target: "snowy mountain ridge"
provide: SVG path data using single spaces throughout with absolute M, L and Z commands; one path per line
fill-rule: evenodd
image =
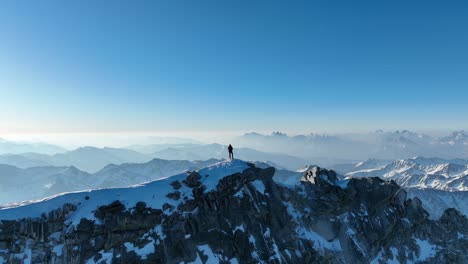
M 139 200 L 150 201 L 153 203 L 147 205 L 157 208 L 162 207 L 163 203 L 168 203 L 174 206 L 178 206 L 174 201 L 166 197 L 167 193 L 171 191 L 172 188 L 170 184 L 174 181 L 182 181 L 187 175 L 187 173 L 180 174 L 160 179 L 146 183 L 138 184 L 122 188 L 109 188 L 89 190 L 59 194 L 40 200 L 27 201 L 0 208 L 0 212 L 1 220 L 9 220 L 25 218 L 35 218 L 40 217 L 43 212 L 55 210 L 60 208 L 65 204 L 70 204 L 76 206 L 80 213 L 69 217 L 70 223 L 75 225 L 79 223 L 82 218 L 95 220 L 92 211 L 96 209 L 99 204 L 111 203 L 117 199 L 126 206 L 136 204 Z M 226 161 L 218 162 L 196 172 L 202 175 L 210 175 L 199 180 L 209 191 L 214 188 L 220 177 L 234 173 L 241 172 L 248 167 L 247 163 L 239 160 L 231 162 Z M 191 189 L 181 186 L 178 192 L 183 192 L 182 196 L 192 197 Z M 159 195 L 158 199 L 153 198 L 155 192 Z M 125 196 L 126 200 L 120 198 Z
M 431 188 L 450 191 L 468 191 L 468 184 L 465 180 L 468 174 L 468 160 L 456 159 L 452 160 L 448 160 L 437 158 L 430 158 L 416 157 L 411 159 L 399 160 L 389 163 L 383 166 L 380 164 L 373 168 L 368 168 L 350 172 L 344 174 L 348 177 L 373 177 L 377 176 L 382 178 L 395 180 L 396 182 L 405 187 Z
M 349 178 L 356 177 L 379 177 L 386 180 L 393 180 L 408 191 L 408 197 L 417 197 L 422 200 L 425 208 L 433 218 L 439 218 L 447 208 L 455 208 L 464 214 L 468 216 L 468 160 L 460 159 L 449 159 L 416 157 L 411 159 L 392 161 L 383 161 L 375 163 L 373 160 L 368 164 L 376 164 L 374 168 L 361 169 L 360 167 L 346 166 L 339 166 L 346 171 L 345 176 Z
M 275 169 L 271 167 L 260 169 L 245 161 L 235 160 L 216 163 L 205 168 L 126 188 L 105 189 L 59 195 L 42 200 L 0 209 L 0 263 L 71 263 L 294 263 L 388 263 L 392 261 L 411 263 L 438 263 L 442 262 L 463 263 L 467 260 L 464 250 L 468 245 L 468 220 L 455 209 L 447 209 L 439 220 L 431 220 L 417 198 L 407 199 L 406 192 L 393 182 L 372 178 L 356 178 L 340 181 L 335 173 L 315 166 L 303 173 L 301 180 L 293 186 L 282 185 L 274 179 Z
M 0 178 L 2 182 L 0 186 L 0 204 L 7 204 L 27 200 L 33 200 L 61 193 L 100 188 L 110 188 L 123 187 L 150 181 L 180 173 L 186 170 L 194 170 L 202 168 L 219 161 L 214 159 L 202 161 L 168 160 L 154 159 L 145 163 L 126 163 L 118 165 L 110 164 L 101 170 L 93 174 L 82 171 L 73 166 L 69 167 L 55 167 L 51 166 L 22 169 L 7 165 L 0 165 Z

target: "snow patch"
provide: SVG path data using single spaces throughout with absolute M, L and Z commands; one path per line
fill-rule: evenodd
M 133 245 L 133 243 L 128 242 L 124 243 L 124 245 L 126 248 L 127 252 L 136 252 L 134 253 L 141 257 L 140 258 L 144 260 L 147 259 L 147 256 L 154 253 L 155 251 L 155 246 L 154 248 L 155 241 L 151 237 L 151 241 L 148 241 L 143 247 L 139 248 Z
M 397 258 L 398 256 L 398 251 L 395 247 L 391 247 L 390 249 L 392 253 L 392 258 L 391 260 L 387 260 L 387 263 L 392 264 L 400 264 L 400 263 Z
M 94 257 L 90 258 L 86 263 L 87 264 L 110 264 L 112 263 L 113 251 L 114 250 L 112 250 L 108 252 L 103 251 L 105 250 L 101 250 L 99 253 L 101 254 L 101 258 L 96 261 L 95 262 Z
M 236 194 L 233 195 L 238 198 L 243 198 L 244 197 L 244 193 L 243 190 L 239 190 Z
M 437 252 L 438 247 L 437 246 L 430 243 L 426 240 L 422 240 L 418 238 L 414 238 L 413 236 L 413 238 L 415 241 L 419 248 L 419 253 L 417 258 L 416 261 L 423 261 L 427 260 L 427 259 L 435 256 Z
M 57 255 L 55 256 L 62 256 L 63 249 L 64 245 L 62 244 L 61 244 L 54 246 L 55 247 L 51 250 Z
M 409 219 L 407 218 L 402 218 L 401 220 L 407 223 L 407 224 L 411 224 Z
M 245 232 L 244 225 L 242 224 L 238 226 L 234 229 L 233 233 L 234 233 L 238 230 L 242 230 L 240 231 Z
M 209 246 L 209 245 L 205 244 L 207 245 L 202 245 L 197 247 L 202 253 L 208 257 L 206 263 L 219 263 L 221 258 L 220 257 L 218 254 L 213 253 L 213 252 Z
M 295 209 L 291 203 L 287 202 L 283 202 L 283 203 L 287 208 L 288 214 L 295 219 L 296 219 L 296 220 L 301 218 L 302 216 L 302 214 L 301 214 Z
M 467 239 L 467 236 L 462 234 L 459 232 L 457 232 L 457 239 Z
M 15 254 L 12 255 L 12 258 L 18 260 L 22 260 L 23 262 L 23 264 L 31 264 L 32 258 L 32 250 L 30 247 L 33 242 L 33 241 L 29 239 L 27 240 L 26 240 L 24 252 Z
M 342 251 L 341 245 L 339 241 L 338 240 L 328 241 L 315 232 L 311 230 L 306 229 L 303 227 L 297 227 L 296 231 L 300 238 L 306 239 L 309 240 L 314 241 L 314 248 L 321 250 Z
M 341 189 L 345 189 L 347 188 L 349 183 L 349 179 L 345 180 L 337 180 L 335 181 L 335 185 L 339 186 Z
M 252 236 L 254 235 L 250 235 L 249 238 L 249 242 L 253 244 L 255 246 L 256 241 L 254 237 Z
M 257 190 L 261 193 L 264 194 L 265 192 L 265 186 L 263 182 L 263 181 L 260 180 L 256 180 L 252 182 L 252 183 Z
M 279 249 L 274 239 L 273 240 L 273 250 L 275 254 L 269 258 L 271 259 L 269 260 L 275 260 L 275 259 L 279 261 L 281 264 L 282 262 L 282 258 L 279 252 Z
M 370 263 L 371 264 L 377 264 L 381 263 L 382 260 L 383 262 L 383 248 L 377 255 Z
M 240 173 L 249 167 L 248 163 L 241 160 L 226 160 L 214 164 L 207 167 L 198 171 L 197 172 L 203 177 L 200 181 L 204 184 L 206 188 L 206 193 L 214 189 L 218 183 L 219 179 L 225 176 L 231 175 L 236 173 Z

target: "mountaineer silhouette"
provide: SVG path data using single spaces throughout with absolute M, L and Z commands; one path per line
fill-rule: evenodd
M 229 155 L 229 159 L 233 160 L 234 158 L 233 152 L 233 148 L 231 144 L 229 144 L 228 149 Z

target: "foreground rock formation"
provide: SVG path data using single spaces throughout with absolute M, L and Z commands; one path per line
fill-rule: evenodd
M 68 194 L 37 203 L 0 210 L 0 263 L 214 263 L 387 263 L 394 260 L 403 263 L 468 263 L 468 220 L 455 209 L 447 209 L 439 220 L 431 220 L 417 198 L 407 199 L 406 192 L 393 181 L 387 182 L 377 178 L 339 180 L 334 172 L 316 167 L 309 169 L 295 186 L 272 180 L 275 170 L 271 168 L 261 169 L 241 161 L 219 163 L 210 168 L 171 177 L 167 179 L 135 187 Z

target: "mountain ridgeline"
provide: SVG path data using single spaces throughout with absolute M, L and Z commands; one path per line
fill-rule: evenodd
M 336 134 L 332 135 L 311 133 L 306 135 L 296 135 L 292 136 L 279 132 L 275 132 L 269 135 L 254 133 L 248 133 L 235 139 L 236 144 L 242 146 L 246 146 L 260 150 L 272 152 L 277 151 L 297 156 L 308 160 L 312 160 L 326 166 L 353 161 L 359 161 L 371 158 L 396 160 L 394 159 L 405 159 L 417 156 L 423 156 L 430 157 L 435 156 L 448 159 L 461 158 L 468 157 L 468 134 L 464 131 L 455 131 L 448 135 L 439 137 L 435 137 L 428 135 L 405 130 L 391 132 L 379 130 L 371 133 L 355 134 Z
M 154 159 L 145 163 L 126 163 L 118 165 L 112 164 L 108 165 L 101 170 L 95 173 L 88 173 L 80 170 L 73 166 L 69 167 L 56 167 L 50 166 L 22 169 L 7 165 L 0 165 L 0 179 L 2 183 L 0 186 L 0 204 L 7 204 L 22 201 L 39 199 L 65 192 L 71 192 L 91 189 L 123 187 L 138 184 L 181 173 L 186 170 L 196 170 L 220 161 L 213 159 L 202 161 L 170 160 Z
M 385 181 L 377 177 L 342 179 L 334 172 L 314 166 L 306 168 L 297 179 L 284 182 L 275 175 L 275 169 L 264 165 L 260 168 L 239 160 L 219 162 L 201 169 L 184 173 L 133 187 L 97 190 L 65 194 L 41 201 L 0 210 L 0 263 L 236 263 L 467 263 L 468 235 L 468 219 L 454 209 L 447 209 L 439 219 L 435 220 L 429 218 L 419 199 L 407 197 L 407 193 L 393 181 Z
M 345 164 L 334 166 L 339 171 L 347 177 L 379 177 L 385 180 L 393 180 L 407 191 L 409 197 L 417 197 L 422 200 L 426 210 L 430 213 L 432 218 L 439 218 L 447 208 L 455 208 L 464 214 L 468 216 L 468 160 L 460 159 L 450 159 L 416 157 L 409 159 L 392 161 L 372 159 L 366 161 L 353 164 Z
M 192 161 L 214 159 L 223 159 L 227 157 L 227 146 L 215 143 L 213 144 L 171 144 L 159 145 L 159 148 L 154 147 L 147 150 L 155 150 L 149 153 L 135 151 L 143 149 L 137 146 L 128 146 L 137 149 L 135 150 L 124 148 L 112 148 L 108 147 L 100 148 L 87 146 L 78 148 L 74 150 L 58 153 L 52 155 L 37 153 L 7 154 L 0 155 L 0 164 L 10 165 L 24 169 L 34 167 L 44 167 L 48 166 L 61 167 L 73 166 L 87 173 L 95 173 L 110 164 L 120 165 L 126 163 L 145 163 L 154 159 L 179 160 L 185 160 Z M 291 155 L 276 153 L 270 153 L 248 148 L 236 148 L 236 158 L 253 161 L 262 160 L 271 161 L 285 168 L 294 169 L 308 163 L 305 160 Z

